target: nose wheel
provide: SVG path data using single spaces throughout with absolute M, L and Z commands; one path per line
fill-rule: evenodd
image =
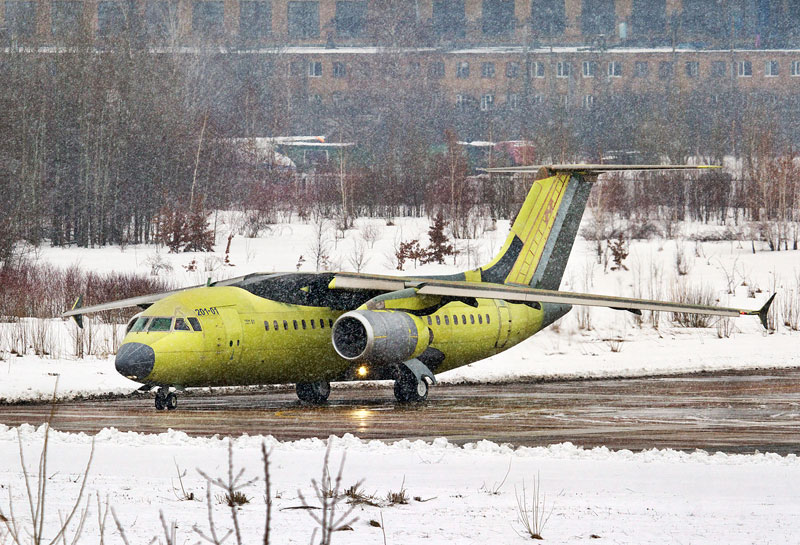
M 299 399 L 304 402 L 312 404 L 323 404 L 328 398 L 330 394 L 330 383 L 325 380 L 312 382 L 302 383 L 296 383 L 296 392 Z
M 174 392 L 170 392 L 168 388 L 161 387 L 156 391 L 155 400 L 155 408 L 158 410 L 173 410 L 177 408 L 177 396 Z

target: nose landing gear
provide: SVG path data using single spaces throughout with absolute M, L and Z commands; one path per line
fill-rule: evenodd
M 324 379 L 320 381 L 303 383 L 296 383 L 296 392 L 299 399 L 304 402 L 317 405 L 322 404 L 327 400 L 330 394 L 330 383 Z
M 177 396 L 174 392 L 170 392 L 168 387 L 159 387 L 155 396 L 155 408 L 158 410 L 165 410 L 163 409 L 173 410 L 177 408 Z

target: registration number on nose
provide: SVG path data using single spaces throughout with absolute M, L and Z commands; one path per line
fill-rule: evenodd
M 206 308 L 198 308 L 194 309 L 197 315 L 197 316 L 218 315 L 219 313 L 217 309 L 217 307 L 208 307 Z

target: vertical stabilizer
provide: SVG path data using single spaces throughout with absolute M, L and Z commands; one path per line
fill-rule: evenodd
M 553 174 L 543 167 L 539 172 L 526 197 L 500 252 L 492 262 L 480 269 L 481 281 L 525 285 L 545 289 L 558 290 L 588 198 L 592 183 L 583 174 L 572 171 L 558 171 Z

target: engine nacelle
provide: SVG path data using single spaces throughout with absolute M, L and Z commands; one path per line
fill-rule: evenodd
M 333 325 L 332 336 L 333 347 L 340 356 L 351 361 L 365 361 L 376 364 L 399 363 L 415 357 L 422 353 L 432 343 L 432 332 L 420 318 L 406 312 L 398 311 L 382 311 L 357 310 L 344 313 Z

